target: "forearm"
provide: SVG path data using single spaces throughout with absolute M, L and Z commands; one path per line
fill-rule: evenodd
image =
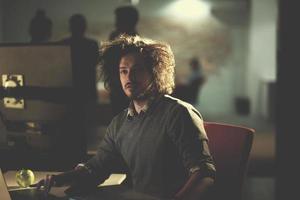
M 193 188 L 189 195 L 189 200 L 205 200 L 210 199 L 211 192 L 214 185 L 214 179 L 210 177 L 204 177 L 204 178 L 200 180 L 198 184 Z
M 182 200 L 199 200 L 203 198 L 208 195 L 208 193 L 212 187 L 214 183 L 214 178 L 206 176 L 204 178 L 199 171 L 192 174 L 181 189 L 176 193 L 175 198 L 175 199 Z
M 90 185 L 94 183 L 95 181 L 95 179 L 91 174 L 87 168 L 81 167 L 80 168 L 76 167 L 75 169 L 70 171 L 66 172 L 56 175 L 54 175 L 54 184 L 55 186 L 74 185 L 80 184 L 85 185 Z

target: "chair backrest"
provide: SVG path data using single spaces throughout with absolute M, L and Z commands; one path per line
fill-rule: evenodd
M 240 200 L 242 197 L 242 193 L 243 185 L 247 170 L 247 165 L 250 151 L 252 146 L 254 134 L 254 129 L 229 124 L 225 124 L 212 122 L 205 122 L 204 124 L 209 140 L 209 146 L 210 150 L 215 162 L 217 172 L 216 181 L 216 190 L 215 194 L 219 197 L 223 199 Z

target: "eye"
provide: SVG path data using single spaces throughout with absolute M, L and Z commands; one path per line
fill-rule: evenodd
M 118 72 L 122 75 L 126 75 L 128 72 L 128 70 L 124 69 L 122 69 Z

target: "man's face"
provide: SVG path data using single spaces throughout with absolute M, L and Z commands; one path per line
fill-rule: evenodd
M 143 57 L 138 53 L 129 53 L 123 56 L 122 56 L 120 61 L 119 68 L 120 79 L 123 90 L 127 96 L 131 99 L 136 100 L 138 100 L 143 93 L 147 90 L 151 82 L 151 74 L 147 68 L 146 69 L 146 64 Z

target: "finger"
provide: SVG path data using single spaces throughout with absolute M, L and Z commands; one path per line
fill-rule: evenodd
M 29 185 L 29 187 L 37 187 L 38 183 L 33 184 Z
M 53 180 L 52 179 L 52 175 L 47 175 L 46 178 L 45 186 L 44 190 L 44 194 L 47 196 L 50 191 L 50 190 L 52 186 Z
M 44 179 L 41 180 L 36 183 L 30 185 L 30 187 L 37 187 L 39 189 L 44 183 Z
M 45 183 L 44 187 L 45 185 L 44 190 L 44 195 L 47 196 L 49 191 L 49 183 L 50 175 L 47 174 L 46 177 Z
M 41 180 L 37 183 L 32 185 L 36 185 L 34 186 L 37 187 L 38 190 L 41 189 L 42 185 L 43 187 L 44 185 L 45 180 L 43 179 Z

